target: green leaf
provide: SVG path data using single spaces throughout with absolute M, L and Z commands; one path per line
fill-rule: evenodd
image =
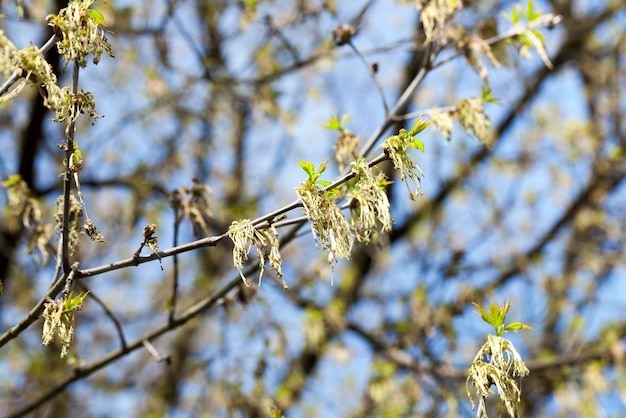
M 325 129 L 332 130 L 340 130 L 341 126 L 341 124 L 337 118 L 331 118 L 328 122 L 324 127 Z
M 517 331 L 521 329 L 531 329 L 531 327 L 525 324 L 518 322 L 514 322 L 512 323 L 507 325 L 504 329 L 504 331 Z
M 508 301 L 502 306 L 493 303 L 491 303 L 489 308 L 489 312 L 485 311 L 482 307 L 475 303 L 473 304 L 477 307 L 482 319 L 493 327 L 497 336 L 501 336 L 505 332 L 504 325 L 504 321 L 510 307 Z
M 105 23 L 104 18 L 102 14 L 96 10 L 91 9 L 87 9 L 86 12 L 94 22 L 98 25 L 105 26 Z
M 84 300 L 89 293 L 89 291 L 83 294 L 75 296 L 73 296 L 73 292 L 70 292 L 64 306 L 64 312 L 67 313 L 71 312 L 74 310 L 79 309 L 82 305 Z
M 489 315 L 484 309 L 484 308 L 476 303 L 472 302 L 472 303 L 477 309 L 481 317 L 486 323 L 490 324 Z
M 308 174 L 309 178 L 313 178 L 315 172 L 313 163 L 300 160 L 299 163 L 301 168 Z
M 341 121 L 339 120 L 339 116 L 331 118 L 324 127 L 325 129 L 338 131 L 342 134 L 345 130 L 345 127 L 352 115 L 350 114 L 345 114 L 341 116 Z
M 301 167 L 308 175 L 308 181 L 311 183 L 316 183 L 325 186 L 331 182 L 327 182 L 327 184 L 323 184 L 324 182 L 318 179 L 326 169 L 328 165 L 328 159 L 320 164 L 316 171 L 313 162 L 307 162 L 300 160 L 299 163 Z
M 541 12 L 535 12 L 533 9 L 533 1 L 529 0 L 527 4 L 526 19 L 530 22 L 534 21 L 535 20 L 539 17 L 541 16 Z
M 417 149 L 424 153 L 425 151 L 424 145 L 422 141 L 416 138 L 414 138 L 412 142 L 413 142 L 412 147 Z
M 482 90 L 482 100 L 486 103 L 499 103 L 499 101 L 492 93 L 492 89 L 488 87 L 483 87 Z
M 19 183 L 21 179 L 20 175 L 15 174 L 10 176 L 2 183 L 3 188 L 4 187 L 9 188 Z
M 491 303 L 488 312 L 478 304 L 474 303 L 482 319 L 493 327 L 498 337 L 502 336 L 505 332 L 512 331 L 517 331 L 523 329 L 530 329 L 531 327 L 525 324 L 518 322 L 514 322 L 504 327 L 504 322 L 510 308 L 510 304 L 507 300 L 503 305 L 499 305 Z
M 431 125 L 432 121 L 426 121 L 420 116 L 416 121 L 413 127 L 410 132 L 410 136 L 415 136 L 424 131 L 427 127 Z
M 502 306 L 492 303 L 490 307 L 490 314 L 493 322 L 492 324 L 497 331 L 503 329 L 505 319 L 510 307 L 508 301 Z
M 325 171 L 328 165 L 328 160 L 327 160 L 323 162 L 322 162 L 319 167 L 317 171 L 317 174 L 320 175 Z

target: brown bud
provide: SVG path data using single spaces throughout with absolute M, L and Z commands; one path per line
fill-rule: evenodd
M 345 23 L 342 25 L 338 25 L 332 32 L 334 41 L 337 46 L 341 46 L 345 44 L 350 42 L 353 36 L 355 36 L 356 32 L 355 28 L 349 24 Z

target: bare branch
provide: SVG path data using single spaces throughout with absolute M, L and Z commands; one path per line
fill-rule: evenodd
M 386 118 L 389 114 L 389 109 L 384 93 L 383 89 L 377 77 L 378 63 L 369 64 L 365 58 L 361 53 L 356 47 L 352 41 L 350 40 L 348 44 L 359 58 L 360 60 L 368 70 L 369 74 L 373 81 L 377 89 L 383 105 Z
M 40 406 L 61 393 L 69 386 L 73 383 L 82 379 L 111 364 L 132 352 L 143 347 L 147 349 L 146 342 L 155 339 L 164 334 L 183 325 L 201 313 L 205 312 L 222 304 L 229 293 L 240 284 L 240 277 L 238 276 L 212 295 L 207 297 L 188 309 L 171 323 L 169 322 L 151 331 L 127 345 L 92 363 L 75 369 L 73 374 L 32 402 L 19 410 L 10 414 L 5 418 L 19 417 L 31 412 Z M 256 266 L 252 266 L 245 274 L 251 274 L 256 270 Z
M 67 138 L 65 143 L 66 163 L 63 183 L 64 189 L 63 213 L 61 237 L 62 241 L 62 265 L 66 275 L 69 271 L 70 267 L 69 231 L 70 225 L 71 187 L 72 176 L 71 175 L 71 161 L 74 151 L 75 118 L 70 121 L 66 131 Z M 75 62 L 73 66 L 72 92 L 75 96 L 78 91 L 78 82 L 80 66 Z M 70 105 L 75 107 L 75 112 L 78 112 L 78 103 L 74 103 Z
M 94 300 L 104 310 L 105 314 L 113 323 L 119 338 L 121 346 L 121 348 L 126 348 L 127 345 L 122 326 L 120 322 L 109 308 L 104 301 L 94 294 L 94 292 L 85 285 L 84 282 L 79 282 L 78 285 L 86 291 L 88 292 L 87 297 Z
M 89 277 L 131 266 L 137 266 L 147 262 L 172 256 L 178 254 L 206 247 L 215 246 L 219 242 L 227 237 L 226 233 L 221 235 L 204 238 L 193 242 L 148 255 L 144 256 L 134 257 L 128 259 L 122 260 L 106 265 L 78 271 L 78 275 L 80 278 Z

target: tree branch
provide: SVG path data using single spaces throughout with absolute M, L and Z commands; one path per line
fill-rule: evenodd
M 71 384 L 88 376 L 116 361 L 128 354 L 140 348 L 145 347 L 145 341 L 149 341 L 157 338 L 162 335 L 183 325 L 200 314 L 222 304 L 230 291 L 240 284 L 241 280 L 238 274 L 237 276 L 212 295 L 200 301 L 188 309 L 172 322 L 169 322 L 145 334 L 127 345 L 92 363 L 75 369 L 73 375 L 67 378 L 24 407 L 8 415 L 6 418 L 20 417 L 33 411 L 37 408 L 61 393 Z M 246 271 L 245 274 L 253 274 L 257 267 L 253 266 Z M 64 280 L 59 280 L 63 284 Z
M 83 282 L 79 282 L 79 286 L 83 289 L 88 292 L 88 298 L 93 299 L 103 310 L 106 316 L 110 319 L 114 326 L 118 335 L 120 342 L 121 348 L 127 348 L 126 337 L 125 339 L 123 328 L 120 322 L 113 313 L 108 307 L 105 302 L 94 294 L 92 290 L 87 287 Z
M 72 166 L 71 162 L 74 152 L 75 116 L 67 128 L 66 133 L 67 136 L 65 146 L 65 168 L 63 185 L 64 189 L 63 196 L 64 196 L 63 207 L 61 236 L 62 242 L 62 264 L 64 272 L 67 274 L 70 270 L 69 239 L 69 234 L 70 224 L 69 220 L 71 203 L 71 184 L 72 178 L 71 174 Z M 78 91 L 79 65 L 74 61 L 73 66 L 72 94 L 76 95 Z M 74 112 L 78 113 L 78 103 L 74 103 L 70 105 L 74 108 Z

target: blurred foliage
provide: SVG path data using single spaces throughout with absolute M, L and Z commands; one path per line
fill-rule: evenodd
M 18 67 L 26 70 L 0 100 L 0 205 L 0 320 L 4 336 L 41 300 L 61 269 L 58 241 L 63 212 L 64 141 L 73 120 L 80 151 L 71 161 L 81 195 L 69 194 L 69 247 L 77 276 L 59 299 L 47 300 L 46 321 L 39 320 L 0 348 L 0 416 L 85 416 L 475 416 L 465 391 L 470 364 L 493 365 L 483 348 L 502 349 L 501 366 L 519 355 L 530 372 L 520 384 L 521 368 L 505 379 L 518 409 L 503 408 L 497 395 L 480 399 L 488 416 L 511 413 L 523 416 L 614 416 L 625 409 L 624 355 L 626 304 L 623 300 L 626 246 L 625 175 L 625 2 L 617 1 L 546 0 L 516 4 L 506 1 L 353 1 L 221 0 L 121 2 L 85 1 L 67 3 L 40 0 L 0 4 L 0 73 L 3 84 Z M 533 328 L 502 338 L 505 315 L 486 316 L 495 322 L 496 337 L 473 311 L 473 303 L 484 306 L 510 299 L 510 317 Z M 271 212 L 296 199 L 294 188 L 326 206 L 322 217 L 312 205 L 273 216 Z M 372 171 L 357 156 L 382 144 L 389 160 Z M 240 280 L 268 260 L 263 288 Z M 350 167 L 356 177 L 334 192 L 323 189 Z M 82 65 L 78 91 L 71 91 L 72 71 L 59 54 Z M 157 251 L 196 243 L 193 251 L 161 257 Z M 62 39 L 61 50 L 38 51 L 54 33 Z M 87 234 L 96 222 L 107 243 L 91 243 Z M 487 377 L 480 381 L 485 392 L 498 390 Z M 319 248 L 303 222 L 311 219 Z M 380 111 L 404 96 L 390 115 Z M 148 255 L 155 261 L 129 268 Z M 253 245 L 258 259 L 246 260 Z M 69 36 L 71 25 L 82 38 Z M 42 327 L 48 344 L 41 347 Z

